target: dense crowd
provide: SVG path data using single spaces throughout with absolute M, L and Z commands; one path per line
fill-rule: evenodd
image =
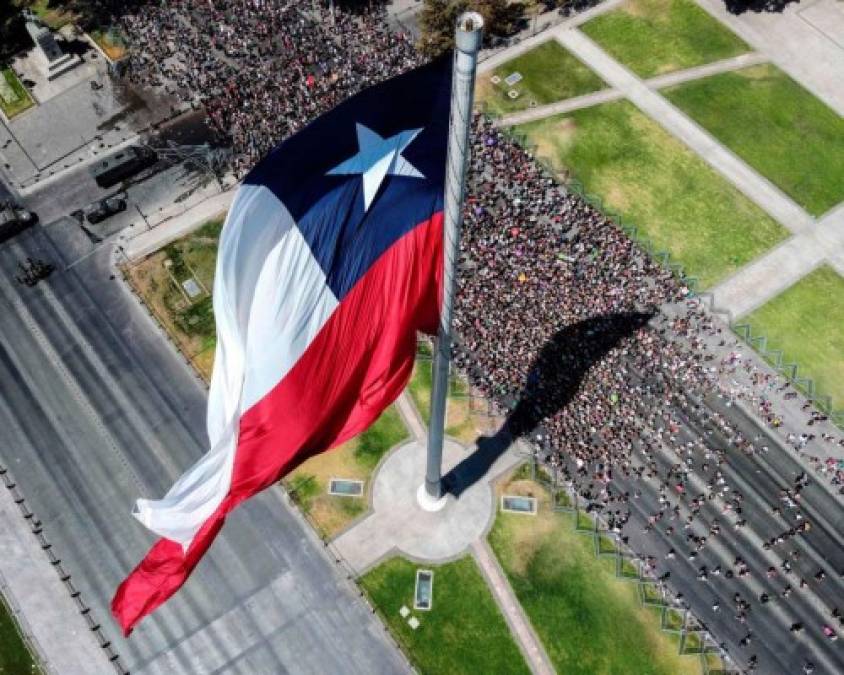
M 665 557 L 645 556 L 646 568 L 662 582 L 670 578 L 667 562 L 680 555 L 695 563 L 697 578 L 713 587 L 713 593 L 738 596 L 733 620 L 746 629 L 750 612 L 780 611 L 792 591 L 825 597 L 826 571 L 794 545 L 795 536 L 808 536 L 814 524 L 801 505 L 801 492 L 811 481 L 803 472 L 788 489 L 764 485 L 765 494 L 778 494 L 779 504 L 767 505 L 762 492 L 740 486 L 738 476 L 759 473 L 742 459 L 770 451 L 771 438 L 731 413 L 738 399 L 755 407 L 772 431 L 782 425 L 772 402 L 772 390 L 790 387 L 779 378 L 742 357 L 736 342 L 673 275 L 657 265 L 607 218 L 550 179 L 529 153 L 481 118 L 476 123 L 461 253 L 462 270 L 454 320 L 460 339 L 455 361 L 481 393 L 499 401 L 509 434 L 529 437 L 561 482 L 571 488 L 626 541 L 635 523 L 647 537 L 636 550 L 652 550 L 657 542 L 665 547 Z M 740 531 L 750 520 L 769 564 L 765 569 L 751 569 L 739 555 L 730 569 L 722 569 L 714 548 L 735 537 L 721 530 Z M 810 429 L 825 416 L 806 407 L 808 432 L 783 438 L 800 454 L 812 439 L 838 446 L 842 439 L 829 433 L 817 440 Z M 826 601 L 826 623 L 811 628 L 826 639 L 836 640 L 841 619 L 838 608 Z M 841 466 L 828 464 L 830 481 L 841 489 Z M 751 650 L 752 630 L 736 639 L 740 647 Z M 733 378 L 739 368 L 748 376 L 748 384 L 739 387 Z M 750 670 L 759 662 L 754 654 L 743 655 Z
M 664 580 L 668 577 L 667 562 L 681 555 L 697 563 L 701 582 L 730 584 L 738 624 L 796 590 L 816 592 L 826 573 L 801 557 L 792 540 L 813 528 L 799 501 L 810 480 L 805 474 L 785 490 L 765 518 L 755 518 L 766 556 L 779 556 L 760 580 L 739 556 L 728 570 L 705 560 L 713 544 L 748 525 L 744 507 L 760 496 L 740 490 L 734 475 L 742 472 L 741 459 L 769 451 L 770 437 L 747 429 L 730 411 L 739 399 L 754 409 L 761 421 L 839 489 L 844 488 L 842 464 L 810 452 L 810 448 L 844 446 L 839 434 L 812 432 L 824 416 L 807 406 L 805 430 L 785 431 L 774 398 L 795 395 L 780 378 L 743 357 L 735 342 L 672 273 L 657 264 L 601 213 L 551 179 L 528 152 L 482 118 L 475 119 L 455 321 L 459 342 L 454 360 L 476 390 L 496 401 L 507 418 L 507 433 L 531 438 L 550 467 L 626 541 L 638 522 L 650 548 L 663 545 L 660 555 L 644 556 L 646 567 Z M 120 20 L 134 47 L 126 78 L 204 108 L 215 134 L 233 148 L 235 174 L 242 175 L 276 143 L 361 88 L 409 68 L 420 60 L 404 35 L 388 30 L 381 14 L 313 13 L 309 3 L 260 0 L 178 0 L 146 6 Z M 829 623 L 815 628 L 835 640 L 841 615 L 831 606 Z M 747 649 L 752 630 L 737 644 Z M 739 370 L 746 377 L 740 386 L 734 377 Z M 721 600 L 713 600 L 712 613 L 720 611 Z M 756 660 L 752 654 L 744 660 L 751 669 Z
M 135 46 L 124 74 L 133 83 L 163 91 L 181 101 L 204 106 L 211 126 L 219 139 L 233 146 L 235 175 L 242 176 L 274 145 L 320 114 L 361 89 L 419 63 L 411 43 L 401 34 L 388 30 L 380 14 L 335 12 L 332 17 L 313 13 L 311 4 L 297 1 L 275 2 L 268 0 L 179 0 L 143 6 L 137 13 L 121 16 L 122 28 Z

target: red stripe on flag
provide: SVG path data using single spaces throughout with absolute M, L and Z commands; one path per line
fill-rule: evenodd
M 285 378 L 265 397 L 242 416 L 230 492 L 199 531 L 185 554 L 178 543 L 161 538 L 117 589 L 110 608 L 127 637 L 142 618 L 156 609 L 179 589 L 211 545 L 225 521 L 226 515 L 244 500 L 270 486 L 310 456 L 340 444 L 366 429 L 402 391 L 410 377 L 415 353 L 416 331 L 436 333 L 442 286 L 442 211 L 401 238 L 377 260 L 349 293 Z

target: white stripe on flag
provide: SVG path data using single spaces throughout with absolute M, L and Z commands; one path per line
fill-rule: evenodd
M 161 500 L 138 499 L 134 513 L 140 522 L 161 536 L 179 542 L 186 549 L 201 526 L 216 510 L 229 491 L 237 443 L 237 432 L 241 414 L 267 394 L 290 370 L 337 307 L 338 301 L 326 284 L 325 276 L 286 208 L 271 191 L 261 186 L 242 185 L 228 213 L 220 240 L 214 288 L 214 308 L 217 332 L 217 347 L 208 403 L 207 426 L 211 449 L 191 468 L 182 475 Z

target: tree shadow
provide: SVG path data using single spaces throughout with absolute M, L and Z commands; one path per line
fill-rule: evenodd
M 443 478 L 444 490 L 458 498 L 468 488 L 487 474 L 492 465 L 516 439 L 531 434 L 545 420 L 566 406 L 576 394 L 585 375 L 610 350 L 647 323 L 653 315 L 649 313 L 632 312 L 598 316 L 562 328 L 543 346 L 529 371 L 521 394 L 501 428 L 492 436 L 481 436 L 476 441 L 477 449 L 448 472 Z
M 786 7 L 793 2 L 799 2 L 799 0 L 725 0 L 725 6 L 728 12 L 735 15 L 740 15 L 748 11 L 756 13 L 782 13 Z

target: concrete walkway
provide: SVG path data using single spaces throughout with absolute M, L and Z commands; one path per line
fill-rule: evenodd
M 397 449 L 383 462 L 373 480 L 371 514 L 332 541 L 333 548 L 357 574 L 361 574 L 396 551 L 417 561 L 448 562 L 471 550 L 532 672 L 536 675 L 552 675 L 554 670 L 546 653 L 485 540 L 485 535 L 491 526 L 496 512 L 493 482 L 500 475 L 524 460 L 515 444 L 493 462 L 489 469 L 456 499 L 449 494 L 445 508 L 435 513 L 424 512 L 417 503 L 416 492 L 424 475 L 426 456 L 426 431 L 415 405 L 405 390 L 396 403 L 400 414 L 413 437 L 412 441 Z M 448 439 L 443 452 L 443 473 L 465 460 L 477 448 L 466 448 Z
M 623 93 L 628 100 L 690 148 L 738 189 L 792 233 L 802 232 L 813 224 L 813 218 L 768 180 L 764 178 L 692 120 L 651 89 L 640 79 L 611 57 L 581 32 L 573 29 L 554 30 L 556 39 L 591 68 L 610 85 Z
M 133 237 L 122 240 L 125 235 L 121 235 L 118 239 L 123 249 L 123 258 L 132 261 L 138 260 L 158 250 L 169 243 L 187 234 L 211 218 L 227 211 L 234 197 L 236 187 L 215 195 L 180 214 Z
M 555 671 L 548 656 L 533 629 L 498 562 L 486 541 L 482 539 L 472 543 L 472 553 L 495 597 L 513 634 L 516 638 L 534 675 L 554 675 Z
M 840 274 L 844 275 L 844 203 L 828 213 L 812 228 L 787 240 L 764 255 L 758 258 L 712 289 L 714 308 L 729 313 L 732 320 L 736 320 L 757 308 L 796 282 L 824 262 L 831 264 Z
M 622 4 L 626 0 L 606 0 L 587 10 L 569 18 L 553 27 L 542 31 L 511 46 L 490 55 L 485 51 L 481 53 L 481 61 L 478 66 L 478 75 L 492 71 L 500 65 L 551 39 L 556 32 L 563 29 L 576 27 L 599 15 L 610 11 Z
M 435 512 L 423 511 L 417 500 L 417 489 L 422 485 L 425 473 L 426 453 L 425 443 L 413 440 L 393 452 L 381 466 L 373 480 L 372 493 L 372 513 L 333 541 L 334 547 L 356 573 L 361 574 L 395 550 L 412 559 L 436 562 L 450 561 L 464 554 L 473 542 L 482 537 L 491 524 L 494 514 L 493 491 L 489 480 L 523 460 L 514 453 L 505 453 L 492 468 L 487 477 L 481 477 L 457 498 L 448 494 L 443 510 Z M 468 456 L 467 450 L 453 441 L 446 441 L 443 453 L 444 473 L 457 465 Z
M 618 89 L 605 89 L 599 91 L 536 107 L 501 117 L 494 124 L 500 127 L 520 124 L 623 98 L 624 94 Z M 753 52 L 728 59 L 655 77 L 643 82 L 649 87 L 654 90 L 710 76 L 716 74 L 736 70 L 767 61 L 764 55 Z
M 48 558 L 8 489 L 0 481 L 0 589 L 36 651 L 35 655 L 45 673 L 67 675 L 113 675 L 115 669 L 110 663 L 55 570 L 49 563 Z
M 724 0 L 696 0 L 697 4 L 746 41 L 753 49 L 763 53 L 777 66 L 840 114 L 844 116 L 844 4 L 838 0 L 803 0 L 791 3 L 780 13 L 746 11 L 738 16 L 726 11 Z
M 737 70 L 766 62 L 770 59 L 764 54 L 759 52 L 751 52 L 734 57 L 720 60 L 698 66 L 661 75 L 646 80 L 646 84 L 653 89 L 660 89 L 726 72 Z

